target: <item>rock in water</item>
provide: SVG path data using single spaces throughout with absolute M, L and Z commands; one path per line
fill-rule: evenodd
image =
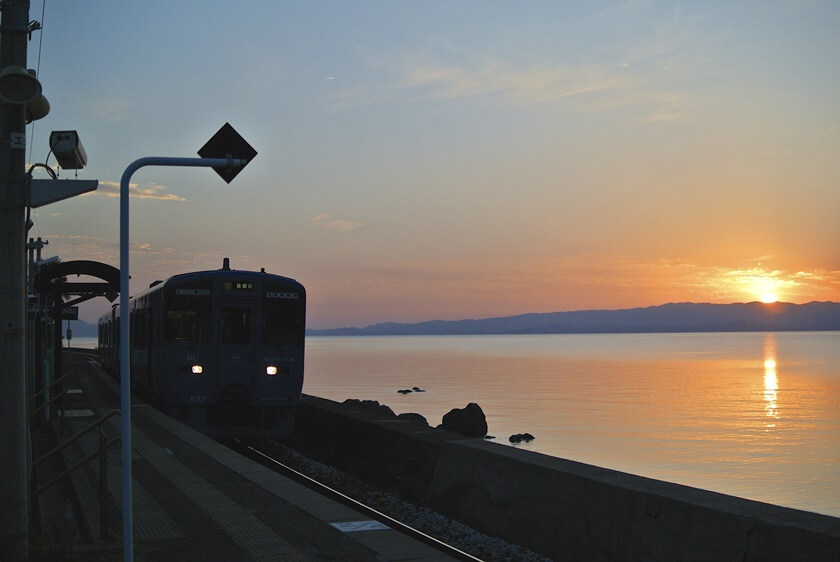
M 418 413 L 401 413 L 396 417 L 400 419 L 404 419 L 412 421 L 419 422 L 425 425 L 428 425 L 428 422 L 425 417 Z
M 465 408 L 461 409 L 455 408 L 443 416 L 441 427 L 468 437 L 472 437 L 477 438 L 486 436 L 488 427 L 485 416 L 480 406 L 475 403 L 469 403 Z

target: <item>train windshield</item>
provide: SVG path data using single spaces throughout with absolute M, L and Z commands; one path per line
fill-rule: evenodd
M 166 324 L 165 337 L 168 342 L 189 343 L 189 344 L 210 343 L 211 339 L 211 322 L 212 314 L 211 283 L 208 281 L 184 286 L 168 287 L 166 294 Z
M 226 307 L 222 309 L 222 322 L 221 327 L 222 339 L 222 343 L 226 344 L 241 345 L 247 345 L 251 344 L 252 309 L 248 307 Z
M 276 346 L 285 345 L 298 345 L 303 344 L 305 316 L 305 302 L 304 295 L 295 290 L 291 290 L 287 287 L 276 286 L 266 283 L 264 290 L 263 303 L 263 323 L 262 330 L 263 344 Z

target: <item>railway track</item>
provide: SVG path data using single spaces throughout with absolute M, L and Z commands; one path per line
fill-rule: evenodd
M 283 475 L 296 481 L 321 494 L 341 503 L 390 528 L 411 537 L 432 547 L 444 554 L 458 560 L 469 561 L 481 561 L 482 559 L 401 521 L 363 502 L 344 493 L 316 478 L 292 467 L 257 445 L 237 439 L 224 442 L 226 445 L 241 454 Z

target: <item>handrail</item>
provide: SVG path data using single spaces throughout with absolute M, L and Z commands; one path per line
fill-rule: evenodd
M 120 409 L 114 409 L 92 422 L 67 440 L 39 458 L 32 463 L 33 468 L 41 463 L 54 454 L 62 450 L 67 446 L 77 441 L 88 432 L 100 426 L 111 417 L 122 414 Z
M 102 450 L 98 450 L 88 454 L 79 461 L 66 469 L 64 472 L 52 478 L 34 490 L 31 494 L 32 497 L 35 497 L 55 483 L 69 474 L 73 472 L 81 466 L 100 455 Z M 106 441 L 105 448 L 107 448 L 119 441 L 120 437 L 116 436 Z
M 48 385 L 38 392 L 32 395 L 29 399 L 30 403 L 49 390 L 53 388 L 59 383 L 74 373 L 73 371 L 69 371 Z
M 90 432 L 95 430 L 99 430 L 99 450 L 88 454 L 58 475 L 48 480 L 30 493 L 30 498 L 34 498 L 54 484 L 67 476 L 91 460 L 98 456 L 100 464 L 99 485 L 100 519 L 100 536 L 104 541 L 108 536 L 106 492 L 107 494 L 107 460 L 105 454 L 108 448 L 122 438 L 118 435 L 108 440 L 102 426 L 107 420 L 116 415 L 121 415 L 121 410 L 113 409 L 106 414 L 95 420 L 71 437 L 34 461 L 31 466 L 32 470 L 49 458 L 71 444 L 77 441 Z
M 70 389 L 64 389 L 59 393 L 57 394 L 51 399 L 45 403 L 34 409 L 29 412 L 29 416 L 33 416 L 38 413 L 45 408 L 50 406 L 61 398 L 68 393 Z
M 62 431 L 63 433 L 64 415 L 64 406 L 63 397 L 69 392 L 70 388 L 66 388 L 36 408 L 29 411 L 28 414 L 30 421 L 38 413 L 45 409 L 50 407 L 61 399 L 60 407 L 61 413 Z M 60 377 L 29 398 L 28 407 L 38 398 L 49 391 L 51 391 L 66 378 L 73 374 L 73 371 L 69 371 Z M 44 421 L 48 421 L 50 415 L 46 415 Z

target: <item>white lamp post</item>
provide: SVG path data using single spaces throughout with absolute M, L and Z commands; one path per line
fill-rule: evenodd
M 129 317 L 129 182 L 134 172 L 143 167 L 148 166 L 207 167 L 231 170 L 245 166 L 249 160 L 243 159 L 228 158 L 195 158 L 149 157 L 139 159 L 130 164 L 123 173 L 120 188 L 120 300 L 119 304 L 120 318 L 120 382 L 121 404 L 121 449 L 122 469 L 123 557 L 126 562 L 133 561 L 133 527 L 132 494 L 131 448 L 130 358 L 129 335 L 130 326 Z

